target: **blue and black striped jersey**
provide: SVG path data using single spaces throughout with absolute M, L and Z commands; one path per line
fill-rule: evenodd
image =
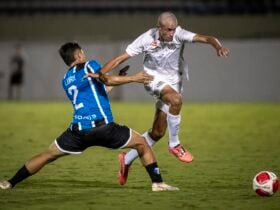
M 68 97 L 72 103 L 74 111 L 73 116 L 72 125 L 77 124 L 80 130 L 87 129 L 95 127 L 95 122 L 103 120 L 107 123 L 113 122 L 113 117 L 111 109 L 110 104 L 106 91 L 106 86 L 102 83 L 95 79 L 90 77 L 84 77 L 89 72 L 95 73 L 101 70 L 101 66 L 96 60 L 90 60 L 88 62 L 71 67 L 66 73 L 62 81 L 62 85 Z

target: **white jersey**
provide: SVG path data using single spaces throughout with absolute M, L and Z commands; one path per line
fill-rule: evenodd
M 144 53 L 144 60 L 143 62 L 144 70 L 148 73 L 155 76 L 155 78 L 159 77 L 164 80 L 170 84 L 174 84 L 180 82 L 184 71 L 188 80 L 188 72 L 187 67 L 184 63 L 183 53 L 184 47 L 184 43 L 193 41 L 193 38 L 196 34 L 192 32 L 185 30 L 178 26 L 175 31 L 172 42 L 161 42 L 159 39 L 159 32 L 157 28 L 153 28 L 142 34 L 127 47 L 126 51 L 131 57 L 139 54 Z

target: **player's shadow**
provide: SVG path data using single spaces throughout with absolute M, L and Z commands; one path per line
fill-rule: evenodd
M 84 180 L 64 179 L 45 179 L 43 180 L 30 180 L 28 184 L 27 182 L 25 187 L 29 187 L 27 186 L 32 183 L 32 188 L 54 188 L 52 189 L 58 188 L 71 189 L 75 188 L 84 189 L 93 188 L 97 189 L 98 188 L 102 189 L 103 188 L 110 189 L 114 189 L 123 188 L 116 182 L 109 182 L 97 180 Z M 132 186 L 126 185 L 125 188 L 134 189 L 145 189 L 146 186 Z

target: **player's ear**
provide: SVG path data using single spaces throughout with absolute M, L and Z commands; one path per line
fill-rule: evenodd
M 84 56 L 83 52 L 79 50 L 77 50 L 76 52 L 75 50 L 74 57 L 75 61 L 79 61 L 83 60 Z
M 79 60 L 79 52 L 80 51 L 76 50 L 73 55 L 75 61 Z

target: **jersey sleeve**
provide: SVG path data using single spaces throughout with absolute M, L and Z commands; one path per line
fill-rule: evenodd
M 140 54 L 144 51 L 144 45 L 145 33 L 141 35 L 137 38 L 130 44 L 127 46 L 126 51 L 128 55 L 132 57 Z
M 88 64 L 89 65 L 89 69 L 94 73 L 96 73 L 100 71 L 102 67 L 100 63 L 98 61 L 94 60 L 90 60 Z
M 177 36 L 178 40 L 180 40 L 182 42 L 192 42 L 194 37 L 197 34 L 192 32 L 191 32 L 184 29 L 179 26 L 178 26 L 176 30 L 177 30 Z

